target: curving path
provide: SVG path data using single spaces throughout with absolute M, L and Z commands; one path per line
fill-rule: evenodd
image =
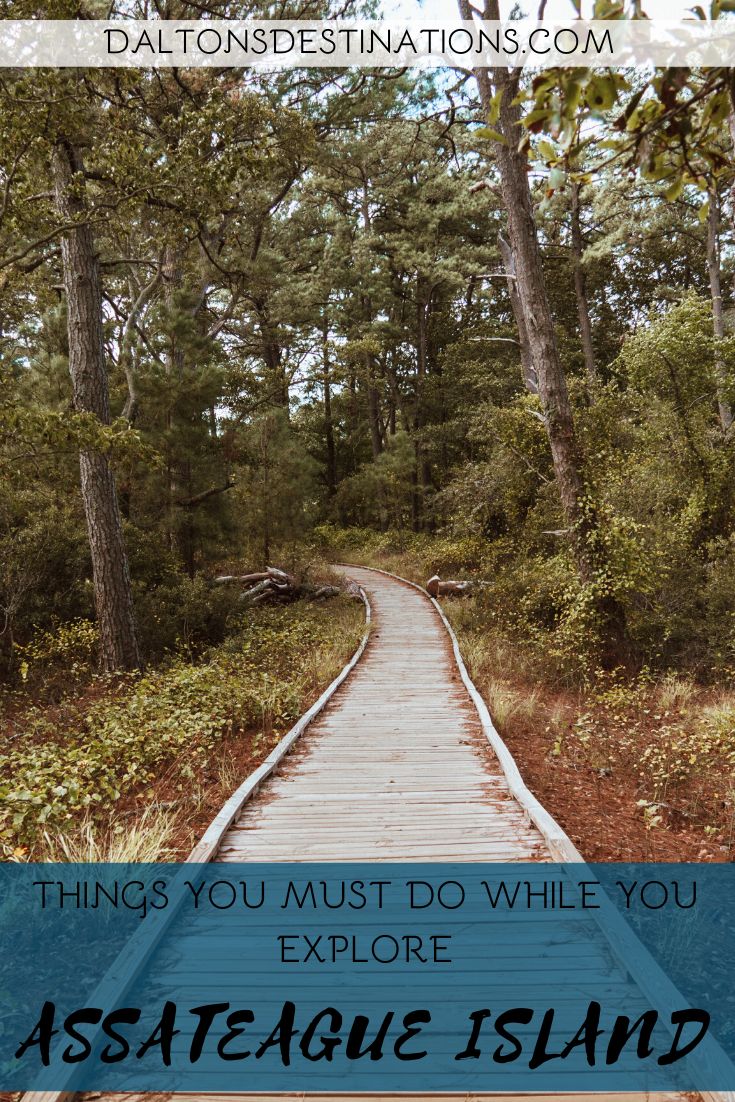
M 216 861 L 262 860 L 525 861 L 552 859 L 542 836 L 510 794 L 503 772 L 483 733 L 478 714 L 461 679 L 446 631 L 432 603 L 419 590 L 377 572 L 351 567 L 341 569 L 366 589 L 372 604 L 374 628 L 363 659 L 272 778 L 246 806 L 238 822 L 225 834 Z
M 430 599 L 409 584 L 374 571 L 347 566 L 341 569 L 367 591 L 372 606 L 373 630 L 363 658 L 280 765 L 247 802 L 222 837 L 214 861 L 373 861 L 550 861 L 553 857 L 544 835 L 513 795 L 505 774 L 484 733 L 480 717 L 461 676 L 446 629 Z M 321 1102 L 348 1096 L 288 1094 L 217 1094 L 204 1095 L 94 1095 L 95 1102 L 247 1102 L 308 1098 Z M 644 1102 L 641 1094 L 534 1095 L 540 1101 Z M 348 1095 L 356 1102 L 387 1102 L 407 1095 Z M 443 1095 L 457 1099 L 503 1098 L 505 1102 L 521 1102 L 521 1095 Z M 647 1095 L 646 1102 L 678 1099 L 675 1095 Z M 35 1097 L 41 1102 L 59 1102 L 58 1096 Z M 545 820 L 564 837 L 548 815 Z

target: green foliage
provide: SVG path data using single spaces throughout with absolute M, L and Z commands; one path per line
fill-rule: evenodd
M 593 404 L 575 392 L 579 431 L 584 444 L 598 523 L 594 532 L 604 549 L 605 568 L 585 583 L 579 578 L 559 509 L 545 437 L 530 397 L 502 406 L 480 405 L 469 421 L 475 456 L 456 469 L 437 502 L 450 519 L 442 539 L 400 532 L 372 533 L 318 529 L 316 534 L 339 554 L 397 565 L 422 581 L 434 573 L 475 577 L 483 582 L 481 598 L 488 624 L 499 624 L 558 676 L 588 681 L 596 675 L 602 633 L 610 629 L 600 617 L 600 599 L 614 597 L 624 611 L 628 650 L 620 652 L 620 660 L 663 667 L 688 665 L 705 679 L 733 676 L 733 592 L 731 583 L 735 448 L 716 431 L 714 415 L 714 352 L 708 306 L 691 295 L 674 308 L 658 314 L 625 343 L 613 366 L 614 379 L 597 393 Z M 729 343 L 721 350 L 729 364 Z
M 709 420 L 710 410 L 705 406 L 701 409 L 695 408 L 710 399 L 715 389 L 714 362 L 714 343 L 711 320 L 711 304 L 690 293 L 677 305 L 663 314 L 651 316 L 650 323 L 625 343 L 618 359 L 612 366 L 622 383 L 653 400 L 662 399 L 677 412 L 680 406 L 682 415 L 693 410 L 701 423 L 701 413 Z M 735 341 L 730 337 L 719 344 L 718 349 L 729 369 L 731 391 L 735 383 Z
M 150 662 L 168 653 L 198 654 L 204 647 L 222 642 L 228 630 L 228 622 L 233 618 L 233 595 L 222 588 L 215 588 L 201 575 L 191 578 L 178 571 L 172 571 L 153 586 L 136 587 L 135 601 L 141 647 Z
M 135 459 L 155 465 L 160 464 L 160 458 L 150 446 L 146 447 L 140 437 L 125 420 L 119 419 L 110 425 L 103 425 L 93 414 L 74 411 L 65 412 L 29 410 L 13 406 L 0 409 L 0 440 L 3 444 L 33 446 L 53 452 L 63 449 L 71 453 L 88 450 L 121 459 Z
M 96 653 L 98 642 L 98 632 L 95 624 L 89 620 L 78 619 L 57 625 L 53 630 L 41 630 L 25 645 L 16 645 L 15 654 L 19 675 L 24 686 L 41 682 L 47 687 L 50 681 L 61 679 L 66 690 L 92 674 L 96 664 Z
M 172 768 L 179 787 L 187 786 L 224 737 L 283 732 L 304 709 L 305 700 L 334 675 L 354 648 L 361 630 L 361 607 L 341 598 L 325 606 L 297 605 L 274 609 L 261 609 L 242 618 L 237 632 L 197 665 L 180 658 L 137 679 L 129 678 L 108 686 L 101 682 L 99 699 L 71 699 L 59 713 L 32 706 L 12 716 L 13 737 L 0 759 L 0 839 L 7 846 L 36 844 L 43 831 L 63 833 L 79 816 L 109 816 L 111 805 L 124 795 L 150 785 L 163 769 Z M 33 653 L 78 647 L 88 630 L 79 624 L 38 640 Z
M 385 449 L 377 458 L 366 464 L 356 473 L 341 483 L 337 494 L 337 506 L 343 513 L 362 519 L 363 523 L 369 523 L 401 529 L 410 526 L 413 500 L 418 491 L 412 484 L 415 474 L 416 458 L 414 448 L 407 433 L 399 432 L 387 440 Z
M 525 147 L 529 147 L 532 134 L 549 134 L 556 144 L 540 140 L 536 150 L 549 167 L 549 189 L 557 186 L 552 177 L 562 159 L 583 178 L 590 178 L 580 160 L 580 152 L 592 150 L 601 164 L 619 163 L 640 174 L 643 179 L 664 184 L 668 200 L 678 199 L 687 183 L 709 191 L 713 180 L 727 175 L 729 167 L 723 144 L 723 124 L 732 108 L 727 69 L 659 68 L 650 80 L 617 69 L 600 73 L 597 69 L 563 68 L 543 72 L 521 90 L 519 98 L 524 104 Z M 621 10 L 602 0 L 596 6 L 595 18 L 621 18 Z M 712 6 L 712 18 L 718 19 L 722 5 L 718 0 Z M 602 138 L 590 126 L 590 122 L 605 126 Z
M 415 533 L 392 529 L 383 532 L 355 527 L 339 527 L 329 524 L 315 526 L 313 537 L 320 552 L 334 559 L 356 562 L 364 560 L 387 567 L 395 555 L 413 581 L 425 581 L 427 577 L 436 572 L 446 575 L 464 570 L 476 571 L 488 547 L 482 539 L 471 536 L 458 538 L 449 536 L 435 537 L 425 533 Z
M 318 492 L 316 488 L 316 464 L 307 451 L 297 429 L 289 421 L 286 410 L 275 408 L 252 419 L 242 437 L 242 474 L 233 492 L 243 523 L 244 535 L 257 561 L 268 564 L 274 546 L 296 540 L 304 534 L 314 517 L 313 502 Z
M 6 669 L 17 674 L 13 651 L 15 644 L 29 642 L 36 627 L 43 630 L 78 617 L 89 618 L 93 613 L 92 591 L 87 579 L 89 574 L 88 549 L 77 503 L 55 503 L 25 490 L 13 491 L 0 489 L 0 603 L 4 624 L 0 650 Z

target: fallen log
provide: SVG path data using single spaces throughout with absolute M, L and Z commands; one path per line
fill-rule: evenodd
M 344 590 L 347 595 L 353 599 L 362 601 L 362 596 L 361 591 L 359 586 L 353 579 L 347 578 L 344 582 Z
M 329 585 L 325 585 L 317 588 L 311 597 L 311 599 L 318 601 L 338 596 L 342 590 L 337 586 Z
M 243 586 L 243 591 L 238 598 L 239 602 L 247 607 L 265 603 L 284 604 L 300 599 L 306 599 L 320 602 L 337 596 L 342 592 L 346 592 L 351 596 L 361 599 L 358 587 L 345 583 L 344 587 L 328 584 L 313 584 L 297 577 L 277 567 L 269 566 L 263 571 L 251 572 L 239 575 L 220 575 L 213 579 L 214 584 L 237 584 Z
M 266 569 L 269 576 L 275 581 L 281 584 L 287 584 L 291 585 L 296 584 L 295 578 L 279 568 L 268 566 Z
M 214 578 L 214 584 L 223 584 L 236 582 L 241 584 L 254 583 L 269 579 L 270 575 L 266 572 L 258 572 L 241 575 L 224 575 Z
M 270 579 L 265 579 L 254 585 L 249 587 L 241 594 L 239 599 L 243 603 L 252 604 L 259 603 L 261 599 L 264 599 L 270 596 L 272 592 L 272 584 Z
M 448 580 L 442 581 L 438 575 L 434 575 L 427 582 L 425 587 L 427 591 L 432 597 L 449 596 L 453 595 L 460 596 L 470 593 L 473 587 L 473 582 L 466 580 L 462 581 L 454 580 Z

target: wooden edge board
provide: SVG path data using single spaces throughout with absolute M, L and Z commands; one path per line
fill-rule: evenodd
M 484 733 L 497 757 L 511 793 L 540 831 L 546 842 L 553 859 L 561 863 L 587 863 L 561 827 L 526 786 L 514 758 L 495 727 L 486 704 L 471 679 L 464 663 L 457 638 L 439 603 L 419 584 L 383 569 L 355 564 L 339 563 L 334 565 L 354 567 L 379 573 L 410 586 L 417 590 L 429 600 L 437 612 L 451 640 L 455 659 L 463 681 L 477 710 Z M 644 947 L 614 906 L 610 904 L 607 924 L 603 926 L 596 910 L 591 910 L 590 915 L 596 920 L 617 961 L 627 973 L 631 950 L 647 957 L 647 983 L 631 977 L 651 1001 L 660 1005 L 677 1005 L 683 998 L 671 981 Z M 735 1102 L 735 1091 L 715 1091 L 699 1090 L 698 1094 L 709 1102 Z M 714 1039 L 710 1038 L 709 1053 L 719 1063 L 730 1064 L 729 1059 Z
M 316 701 L 280 741 L 268 757 L 238 788 L 222 807 L 184 863 L 208 863 L 215 856 L 224 835 L 261 784 L 276 768 L 311 722 L 322 710 L 362 657 L 369 640 L 372 615 L 371 605 L 363 587 L 358 587 L 365 609 L 365 630 L 358 647 L 347 664 Z M 173 920 L 184 897 L 183 891 L 172 893 L 172 906 L 148 915 L 149 927 L 142 926 L 126 943 L 91 996 L 91 1005 L 106 1005 L 106 1000 L 122 997 L 136 978 Z M 75 1069 L 70 1067 L 67 1086 L 57 1091 L 24 1091 L 19 1102 L 69 1102 L 77 1095 L 72 1086 Z M 183 869 L 174 882 L 173 887 L 186 875 Z
M 352 671 L 362 656 L 369 640 L 372 612 L 369 600 L 361 586 L 359 592 L 365 606 L 366 628 L 358 648 L 348 663 L 312 706 L 280 741 L 268 757 L 243 783 L 225 803 L 187 859 L 185 863 L 206 863 L 214 857 L 224 834 L 238 817 L 244 806 L 262 783 L 274 770 L 315 717 L 322 711 L 337 689 Z
M 464 662 L 455 633 L 438 602 L 419 584 L 379 568 L 360 567 L 364 569 L 371 570 L 413 587 L 431 602 L 438 614 L 449 636 L 460 675 L 478 714 L 483 731 L 497 758 L 511 794 L 521 806 L 542 835 L 554 861 L 584 863 L 584 858 L 561 827 L 527 787 L 512 755 L 494 725 L 486 704 L 471 679 Z M 359 564 L 334 564 L 344 566 L 356 566 Z

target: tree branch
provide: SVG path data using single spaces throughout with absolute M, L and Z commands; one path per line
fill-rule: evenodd
M 181 500 L 177 500 L 176 503 L 180 508 L 193 508 L 214 496 L 225 492 L 234 487 L 235 483 L 234 480 L 228 478 L 224 485 L 217 487 L 212 487 L 188 499 Z

